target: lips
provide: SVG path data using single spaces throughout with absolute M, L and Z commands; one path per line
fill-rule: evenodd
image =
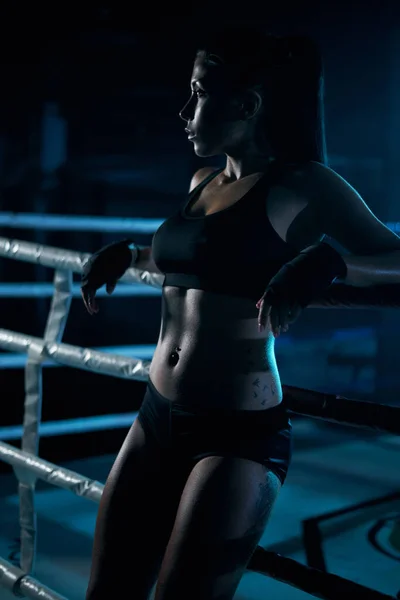
M 188 138 L 189 140 L 194 138 L 195 136 L 195 134 L 190 130 L 186 128 L 185 127 L 185 131 L 188 135 Z

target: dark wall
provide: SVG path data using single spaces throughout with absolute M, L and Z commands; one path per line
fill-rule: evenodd
M 168 3 L 168 10 L 155 13 L 155 6 L 140 5 L 140 16 L 132 6 L 114 4 L 99 8 L 73 8 L 70 4 L 41 7 L 16 3 L 1 9 L 0 61 L 2 89 L 0 104 L 0 211 L 163 218 L 174 211 L 186 193 L 193 170 L 204 164 L 189 148 L 178 113 L 187 98 L 196 38 L 207 27 L 224 22 L 264 23 L 275 33 L 307 33 L 320 43 L 325 65 L 327 146 L 331 165 L 355 186 L 378 216 L 399 214 L 389 208 L 388 172 L 398 166 L 388 145 L 391 103 L 391 38 L 400 26 L 396 1 L 342 3 L 332 0 L 323 2 L 269 3 L 218 3 L 206 1 L 179 9 Z M 155 344 L 160 320 L 160 299 L 122 298 L 106 302 L 97 320 L 88 318 L 79 300 L 74 300 L 64 341 L 83 346 L 123 344 Z M 139 406 L 144 385 L 59 368 L 45 374 L 45 419 L 109 412 L 109 397 L 113 397 L 113 411 L 122 412 Z M 381 327 L 379 313 L 329 311 L 329 315 L 310 311 L 292 330 L 299 345 L 313 329 L 328 337 L 335 328 Z M 41 166 L 43 107 L 52 103 L 67 126 L 66 161 L 52 175 L 51 185 Z M 0 327 L 41 336 L 49 301 L 0 299 Z M 85 233 L 58 233 L 0 228 L 0 235 L 89 252 L 114 239 L 111 234 Z M 3 282 L 51 281 L 52 271 L 0 258 L 0 277 Z M 13 404 L 3 418 L 6 424 L 20 421 L 23 398 L 23 371 L 1 372 L 0 376 L 12 388 Z M 138 243 L 149 244 L 152 236 L 139 236 Z

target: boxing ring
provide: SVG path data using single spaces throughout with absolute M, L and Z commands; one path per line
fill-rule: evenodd
M 12 592 L 15 596 L 46 600 L 68 600 L 34 578 L 37 529 L 35 507 L 35 490 L 38 479 L 99 504 L 103 489 L 101 483 L 41 459 L 38 455 L 42 401 L 42 371 L 45 361 L 69 367 L 136 381 L 147 381 L 151 361 L 143 360 L 62 343 L 62 339 L 68 316 L 72 298 L 78 294 L 77 286 L 73 286 L 73 273 L 79 274 L 90 255 L 24 241 L 0 237 L 0 257 L 38 264 L 54 270 L 52 300 L 43 337 L 39 338 L 0 328 L 0 348 L 12 352 L 26 353 L 25 376 L 25 395 L 21 450 L 5 442 L 0 442 L 0 459 L 12 466 L 18 483 L 21 553 L 20 568 L 0 557 L 0 586 Z M 336 600 L 340 595 L 367 600 L 395 600 L 395 596 L 390 596 L 326 571 L 322 553 L 321 536 L 317 519 L 310 519 L 304 525 L 304 540 L 308 565 L 258 547 L 250 560 L 248 569 L 293 586 L 315 597 L 327 600 Z M 327 394 L 283 385 L 284 399 L 288 409 L 292 413 L 350 426 L 399 435 L 400 431 L 400 408 L 386 405 L 352 400 L 333 394 Z M 78 221 L 82 224 L 84 220 L 64 217 L 13 215 L 2 213 L 0 217 L 0 226 L 30 228 L 39 225 L 42 229 L 79 230 Z M 88 217 L 80 230 L 153 233 L 162 221 L 147 219 L 117 219 L 113 220 Z M 120 282 L 131 284 L 125 295 L 159 295 L 164 276 L 130 268 Z M 338 293 L 334 300 L 327 298 L 314 302 L 313 307 L 347 307 L 355 304 Z M 399 305 L 398 288 L 392 299 L 387 295 L 384 302 L 369 298 L 364 288 L 364 302 L 358 301 L 359 306 Z M 400 492 L 365 504 L 378 503 L 400 498 Z M 36 295 L 49 296 L 49 289 L 36 286 Z M 346 509 L 350 511 L 363 505 Z

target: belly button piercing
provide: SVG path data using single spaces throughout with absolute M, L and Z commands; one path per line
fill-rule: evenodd
M 171 366 L 175 366 L 178 362 L 179 361 L 179 357 L 178 352 L 181 351 L 181 348 L 177 347 L 175 347 L 174 351 L 170 354 L 169 361 L 171 365 Z

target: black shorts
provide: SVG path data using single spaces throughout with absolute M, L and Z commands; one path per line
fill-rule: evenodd
M 176 461 L 181 462 L 187 467 L 208 456 L 243 457 L 262 464 L 275 473 L 283 485 L 291 459 L 292 448 L 291 435 L 291 423 L 287 412 L 282 403 L 274 408 L 254 411 L 214 408 L 201 408 L 201 399 L 193 399 L 190 406 L 172 402 L 158 392 L 149 378 L 145 395 L 138 416 L 140 422 L 146 434 L 154 439 L 156 443 L 172 456 Z

